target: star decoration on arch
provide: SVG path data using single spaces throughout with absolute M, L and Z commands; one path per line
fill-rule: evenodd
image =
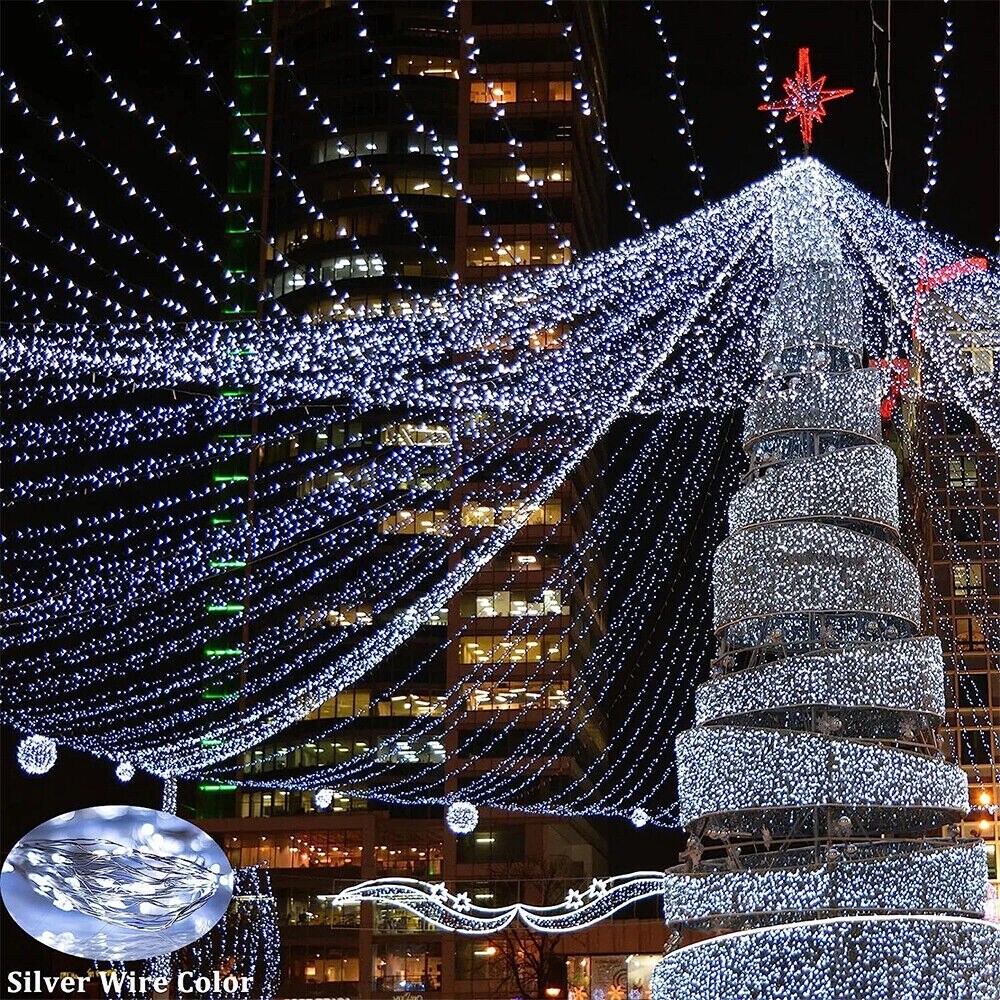
M 808 48 L 800 48 L 798 52 L 798 68 L 794 77 L 786 78 L 783 84 L 786 96 L 782 101 L 760 104 L 757 110 L 785 111 L 785 121 L 790 122 L 798 118 L 805 150 L 808 151 L 813 139 L 813 124 L 822 120 L 826 114 L 825 102 L 854 93 L 852 88 L 845 88 L 828 90 L 824 89 L 826 80 L 825 74 L 813 81 Z

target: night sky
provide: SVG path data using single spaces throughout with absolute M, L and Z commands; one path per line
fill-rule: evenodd
M 934 79 L 932 56 L 941 44 L 945 9 L 955 20 L 955 48 L 948 58 L 947 106 L 938 147 L 939 181 L 929 200 L 929 222 L 977 248 L 996 251 L 1000 168 L 998 46 L 1000 5 L 988 0 L 951 2 L 896 2 L 892 4 L 893 207 L 911 216 L 917 213 L 926 172 L 924 146 Z M 724 197 L 775 168 L 778 161 L 766 145 L 757 66 L 760 56 L 748 25 L 757 18 L 757 4 L 718 2 L 672 2 L 659 5 L 682 74 L 699 157 L 706 168 L 708 198 Z M 58 54 L 36 4 L 8 0 L 1 5 L 2 67 L 36 109 L 85 134 L 97 157 L 121 161 L 139 189 L 164 206 L 182 229 L 218 246 L 220 225 L 182 171 L 151 146 L 146 131 L 109 112 L 93 80 Z M 854 87 L 855 94 L 830 104 L 828 119 L 818 127 L 813 153 L 855 184 L 884 198 L 887 191 L 877 101 L 873 87 L 872 8 L 868 2 L 787 2 L 769 4 L 767 52 L 775 97 L 781 95 L 780 80 L 794 71 L 798 46 L 810 46 L 814 75 L 826 74 L 829 87 Z M 654 223 L 670 223 L 697 207 L 675 105 L 666 98 L 665 53 L 639 2 L 610 0 L 608 135 L 611 149 L 641 207 Z M 163 36 L 151 30 L 149 15 L 128 3 L 48 4 L 80 46 L 93 49 L 98 66 L 117 75 L 145 111 L 166 122 L 181 146 L 196 152 L 203 168 L 224 189 L 227 128 L 219 102 L 204 93 Z M 32 191 L 11 176 L 15 157 L 24 152 L 31 167 L 77 193 L 108 220 L 155 248 L 160 232 L 116 196 L 103 172 L 61 152 L 44 129 L 11 113 L 4 103 L 4 200 L 32 209 L 37 220 L 57 232 L 67 221 L 52 191 L 39 184 Z M 157 804 L 154 782 L 108 783 L 110 767 L 65 754 L 47 779 L 25 779 L 12 763 L 13 747 L 8 738 L 4 743 L 4 853 L 16 837 L 52 814 L 114 798 L 139 804 Z M 225 86 L 235 22 L 235 4 L 162 4 Z M 630 836 L 627 865 L 665 864 L 662 835 L 652 831 Z M 610 194 L 612 234 L 615 239 L 637 233 L 614 190 Z M 25 244 L 16 233 L 10 244 L 18 253 L 59 266 L 64 258 L 49 247 Z M 797 127 L 782 126 L 788 151 L 798 151 Z M 880 72 L 885 83 L 885 34 L 878 33 Z M 885 27 L 887 4 L 874 2 L 874 16 Z M 146 275 L 151 287 L 170 287 L 153 270 Z M 113 252 L 101 259 L 115 267 Z

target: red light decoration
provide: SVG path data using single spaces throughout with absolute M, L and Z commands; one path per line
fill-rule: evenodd
M 968 274 L 986 271 L 988 267 L 988 259 L 976 256 L 962 259 L 929 274 L 926 255 L 922 254 L 919 262 L 920 277 L 916 286 L 914 308 L 911 324 L 914 338 L 918 329 L 921 302 L 924 296 L 935 288 Z
M 882 420 L 889 421 L 900 405 L 904 393 L 911 379 L 911 364 L 909 360 L 901 358 L 895 359 L 882 359 L 870 361 L 868 366 L 886 369 L 890 370 L 890 378 L 886 396 L 882 400 L 880 406 L 880 412 Z
M 799 48 L 798 53 L 798 68 L 795 77 L 785 79 L 783 86 L 786 96 L 782 101 L 760 104 L 757 110 L 785 111 L 785 121 L 790 122 L 798 118 L 805 151 L 808 152 L 813 139 L 813 124 L 822 120 L 826 116 L 825 102 L 854 93 L 852 88 L 824 90 L 826 75 L 813 81 L 808 48 Z

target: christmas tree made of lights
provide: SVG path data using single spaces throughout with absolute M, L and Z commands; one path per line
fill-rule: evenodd
M 716 1000 L 833 1000 L 1000 1000 L 1000 929 L 981 920 L 987 889 L 987 860 L 980 840 L 959 839 L 955 825 L 969 809 L 967 780 L 959 767 L 944 760 L 936 731 L 944 716 L 943 660 L 939 640 L 920 634 L 920 589 L 916 569 L 900 547 L 897 467 L 894 452 L 882 442 L 880 369 L 862 367 L 862 290 L 845 266 L 814 171 L 795 166 L 773 209 L 774 266 L 778 284 L 765 332 L 768 365 L 762 386 L 745 415 L 744 447 L 750 466 L 729 508 L 730 535 L 717 548 L 713 566 L 714 622 L 718 645 L 709 680 L 696 691 L 696 727 L 680 735 L 676 745 L 681 821 L 690 835 L 683 865 L 666 873 L 665 916 L 673 927 L 727 932 L 669 952 L 655 970 L 653 997 Z

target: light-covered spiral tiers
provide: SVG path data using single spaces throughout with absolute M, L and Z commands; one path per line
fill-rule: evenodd
M 810 260 L 792 260 L 782 267 L 781 274 L 764 327 L 764 341 L 778 350 L 790 346 L 830 346 L 852 351 L 858 351 L 858 331 L 863 320 L 861 308 L 863 289 L 857 275 L 845 270 L 836 260 L 815 258 Z M 782 234 L 775 232 L 775 242 L 782 240 Z M 775 216 L 775 223 L 780 225 L 782 220 Z M 832 245 L 828 252 L 835 253 Z
M 892 913 L 934 912 L 955 915 L 978 916 L 982 914 L 982 888 L 987 866 L 985 847 L 979 839 L 961 842 L 941 841 L 926 842 L 880 841 L 865 845 L 838 843 L 818 855 L 812 849 L 751 856 L 737 863 L 753 865 L 742 870 L 725 870 L 731 862 L 716 864 L 693 876 L 678 870 L 665 873 L 664 912 L 668 921 L 710 928 L 733 922 L 780 923 L 811 916 L 855 912 Z
M 676 738 L 679 819 L 690 835 L 682 864 L 665 874 L 664 904 L 667 923 L 703 930 L 739 929 L 680 949 L 659 962 L 652 981 L 654 1000 L 1000 1000 L 1000 929 L 966 918 L 983 915 L 988 881 L 982 842 L 940 836 L 942 826 L 957 823 L 969 810 L 967 778 L 959 766 L 944 760 L 935 733 L 945 711 L 942 649 L 937 639 L 917 635 L 922 620 L 919 573 L 898 545 L 899 491 L 895 455 L 881 443 L 880 375 L 861 370 L 863 353 L 858 336 L 861 303 L 856 281 L 843 267 L 835 239 L 800 191 L 775 205 L 774 263 L 780 277 L 764 333 L 771 352 L 762 388 L 748 411 L 744 444 L 750 466 L 729 508 L 730 535 L 717 547 L 713 564 L 714 622 L 718 645 L 709 680 L 697 690 L 696 726 Z M 793 230 L 797 247 L 810 246 L 817 257 L 804 261 L 787 252 Z
M 653 995 L 657 1000 L 707 998 L 714 1000 L 996 1000 L 1000 995 L 1000 933 L 994 925 L 966 918 L 907 916 L 866 916 L 815 921 L 739 932 L 702 941 L 668 955 L 655 967 L 651 982 Z
M 757 524 L 807 518 L 823 518 L 858 521 L 876 528 L 898 530 L 899 512 L 896 460 L 894 453 L 885 445 L 868 445 L 828 453 L 809 463 L 790 463 L 750 482 L 734 496 L 729 506 L 729 524 L 733 531 Z
M 751 402 L 744 416 L 744 443 L 748 444 L 779 431 L 798 428 L 810 428 L 843 431 L 876 441 L 881 439 L 881 424 L 878 407 L 885 378 L 884 370 L 872 368 L 805 377 L 795 393 L 788 393 L 783 386 L 767 387 Z
M 944 717 L 943 659 L 940 641 L 935 637 L 918 636 L 846 649 L 792 656 L 725 675 L 701 684 L 696 690 L 695 715 L 697 725 L 768 711 L 815 706 L 827 708 L 870 709 L 931 716 L 937 725 Z
M 898 809 L 922 813 L 916 830 L 955 821 L 969 811 L 967 778 L 959 766 L 911 752 L 814 733 L 713 726 L 688 730 L 678 736 L 676 746 L 681 825 L 689 827 L 705 817 L 725 816 L 730 832 L 756 832 L 765 820 L 765 813 L 772 816 L 815 807 L 851 808 L 865 811 L 866 823 L 882 831 Z M 885 810 L 886 815 L 873 815 L 874 810 Z
M 714 618 L 716 629 L 734 627 L 739 636 L 754 634 L 750 621 L 800 613 L 857 613 L 890 616 L 915 626 L 920 620 L 920 585 L 915 568 L 896 546 L 845 527 L 809 521 L 760 525 L 729 536 L 717 549 L 713 566 Z

